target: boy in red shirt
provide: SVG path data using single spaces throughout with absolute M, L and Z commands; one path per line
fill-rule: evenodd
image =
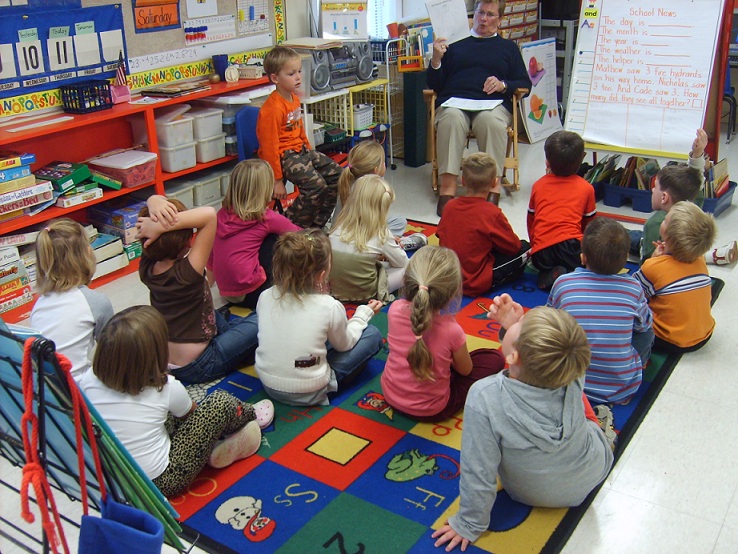
M 538 287 L 548 292 L 557 278 L 561 275 L 572 271 L 581 265 L 581 241 L 585 227 L 597 213 L 593 186 L 576 174 L 585 156 L 583 139 L 575 133 L 561 130 L 554 133 L 547 139 L 544 146 L 547 174 L 533 184 L 528 208 L 527 223 L 533 265 L 539 270 Z
M 440 245 L 455 251 L 461 261 L 463 280 L 463 294 L 474 297 L 485 293 L 492 288 L 515 280 L 522 274 L 528 259 L 529 243 L 520 240 L 513 230 L 504 214 L 497 205 L 500 195 L 500 188 L 495 161 L 488 153 L 479 152 L 469 156 L 462 162 L 462 181 L 468 195 L 450 200 L 445 207 L 436 232 Z M 488 196 L 492 197 L 492 202 L 487 201 Z
M 295 50 L 283 46 L 276 46 L 266 56 L 264 62 L 265 71 L 276 87 L 259 111 L 256 129 L 259 145 L 258 156 L 269 163 L 275 175 L 274 198 L 283 199 L 286 195 L 284 180 L 290 180 L 301 192 L 284 214 L 295 224 L 304 228 L 316 227 L 321 228 L 326 225 L 335 207 L 337 196 L 337 185 L 342 168 L 325 154 L 312 149 L 308 141 L 303 124 L 300 99 L 294 93 L 299 90 L 302 80 L 301 57 Z

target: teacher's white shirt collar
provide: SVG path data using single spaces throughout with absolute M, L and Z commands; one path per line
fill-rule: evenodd
M 475 32 L 472 28 L 470 31 L 471 36 L 478 38 L 490 38 L 495 37 L 499 34 L 497 33 L 493 33 L 495 34 L 484 37 Z

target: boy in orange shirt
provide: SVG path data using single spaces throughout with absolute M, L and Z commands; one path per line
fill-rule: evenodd
M 548 292 L 557 278 L 561 275 L 572 271 L 581 265 L 581 241 L 585 227 L 597 213 L 593 186 L 576 174 L 585 156 L 583 139 L 575 133 L 561 130 L 548 137 L 544 146 L 547 174 L 534 183 L 529 203 L 527 221 L 532 263 L 539 270 L 538 287 Z
M 337 184 L 343 168 L 326 155 L 310 148 L 303 124 L 300 99 L 294 94 L 299 90 L 302 80 L 301 57 L 295 50 L 282 46 L 276 46 L 265 56 L 264 67 L 270 80 L 276 85 L 276 89 L 268 98 L 259 111 L 256 129 L 259 145 L 258 156 L 269 163 L 275 174 L 274 198 L 283 199 L 286 195 L 284 180 L 290 180 L 299 190 L 299 195 L 286 211 L 286 215 L 293 223 L 304 228 L 316 227 L 321 228 L 326 225 L 335 207 L 337 196 Z

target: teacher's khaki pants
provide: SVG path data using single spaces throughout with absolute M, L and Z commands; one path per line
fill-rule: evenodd
M 493 157 L 497 165 L 498 177 L 502 175 L 507 145 L 507 127 L 512 123 L 512 117 L 509 111 L 501 105 L 491 110 L 487 110 L 476 112 L 463 111 L 456 108 L 439 108 L 435 123 L 437 131 L 436 145 L 439 168 L 439 174 L 449 173 L 455 175 L 459 174 L 468 132 L 470 127 L 475 137 L 480 152 L 486 152 Z

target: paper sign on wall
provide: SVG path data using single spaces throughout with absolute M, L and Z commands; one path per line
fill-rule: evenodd
M 322 33 L 322 37 L 328 39 L 359 40 L 366 40 L 369 38 L 367 22 L 367 2 L 361 2 L 339 3 L 329 0 L 322 0 L 321 7 Z

